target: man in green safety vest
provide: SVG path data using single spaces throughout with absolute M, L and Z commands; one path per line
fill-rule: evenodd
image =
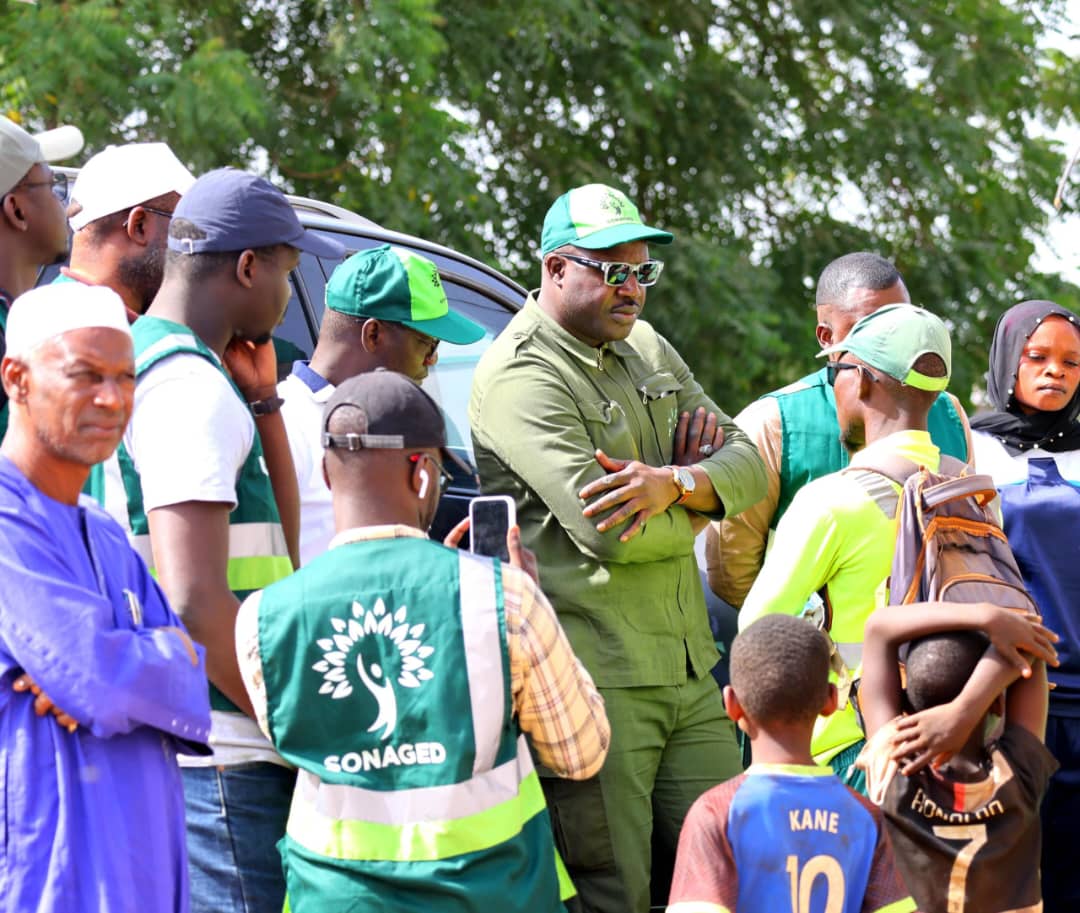
M 826 381 L 826 369 L 822 368 L 749 404 L 736 416 L 735 423 L 753 439 L 765 465 L 768 482 L 767 496 L 739 515 L 727 515 L 708 529 L 706 543 L 709 584 L 715 593 L 737 608 L 741 607 L 764 562 L 766 550 L 781 519 L 799 489 L 815 479 L 846 467 L 849 456 L 841 443 L 833 391 Z M 816 286 L 817 339 L 822 349 L 842 341 L 857 321 L 888 304 L 911 303 L 908 291 L 895 265 L 875 253 L 862 251 L 845 254 L 826 265 Z M 929 432 L 935 444 L 945 453 L 968 463 L 972 458 L 970 430 L 966 414 L 956 397 L 946 392 L 936 399 L 929 414 Z
M 291 913 L 347 909 L 404 913 L 434 910 L 560 913 L 573 890 L 555 851 L 549 815 L 525 736 L 542 762 L 567 778 L 594 776 L 606 757 L 610 732 L 602 699 L 572 650 L 550 604 L 522 566 L 527 562 L 516 527 L 508 537 L 514 567 L 434 542 L 427 537 L 439 500 L 448 452 L 443 416 L 434 401 L 406 376 L 380 370 L 343 381 L 328 401 L 322 419 L 325 476 L 332 493 L 337 533 L 328 550 L 293 575 L 247 598 L 237 617 L 236 644 L 240 669 L 259 723 L 283 758 L 300 768 L 282 852 Z
M 285 886 L 275 848 L 283 833 L 296 774 L 260 733 L 237 667 L 233 635 L 236 612 L 245 595 L 291 573 L 295 564 L 299 499 L 276 388 L 276 364 L 269 338 L 284 313 L 290 294 L 289 277 L 303 249 L 323 256 L 342 256 L 342 246 L 304 231 L 283 193 L 266 181 L 234 169 L 220 169 L 204 175 L 187 190 L 171 218 L 164 280 L 148 311 L 133 324 L 137 381 L 133 417 L 115 457 L 91 478 L 93 493 L 128 530 L 131 542 L 155 572 L 172 605 L 206 653 L 212 713 L 211 758 L 182 758 L 193 913 L 280 913 Z

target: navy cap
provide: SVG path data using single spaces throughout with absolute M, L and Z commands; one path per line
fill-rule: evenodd
M 285 196 L 280 190 L 264 179 L 237 169 L 224 168 L 208 172 L 193 183 L 183 195 L 174 212 L 174 220 L 187 220 L 206 234 L 199 239 L 168 237 L 168 248 L 181 253 L 228 252 L 285 244 L 319 256 L 343 257 L 346 249 L 337 242 L 305 230 Z

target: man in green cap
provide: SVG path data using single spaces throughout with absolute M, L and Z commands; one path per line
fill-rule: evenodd
M 740 631 L 767 613 L 800 614 L 812 595 L 824 590 L 832 616 L 830 634 L 847 669 L 854 675 L 860 667 L 864 626 L 873 610 L 884 603 L 896 540 L 896 514 L 900 485 L 874 469 L 905 459 L 936 473 L 940 464 L 940 452 L 927 431 L 929 410 L 947 385 L 951 368 L 951 343 L 946 326 L 930 312 L 906 303 L 885 306 L 858 321 L 844 339 L 822 350 L 821 356 L 836 355 L 827 365 L 827 381 L 834 389 L 841 440 L 852 455 L 848 468 L 819 478 L 799 490 L 778 526 L 775 542 L 739 614 Z M 839 712 L 818 720 L 811 745 L 816 762 L 830 765 L 848 785 L 865 792 L 865 776 L 852 766 L 863 744 L 863 734 L 843 693 Z
M 737 608 L 741 607 L 763 564 L 772 535 L 796 492 L 808 482 L 846 467 L 848 455 L 840 443 L 832 388 L 826 383 L 826 368 L 822 368 L 763 396 L 747 405 L 734 419 L 755 443 L 765 464 L 768 481 L 768 495 L 738 517 L 729 517 L 708 529 L 705 550 L 710 588 L 722 599 Z M 828 263 L 817 280 L 815 299 L 817 342 L 822 349 L 842 340 L 857 321 L 887 304 L 910 303 L 908 288 L 894 264 L 876 253 L 855 250 Z M 948 394 L 937 397 L 927 420 L 932 439 L 945 453 L 967 462 L 972 455 L 970 430 L 966 414 L 955 396 Z
M 484 492 L 513 495 L 525 543 L 538 555 L 541 580 L 575 649 L 603 693 L 614 737 L 606 765 L 596 777 L 578 784 L 544 777 L 558 843 L 586 911 L 642 913 L 650 906 L 651 838 L 655 837 L 659 859 L 673 854 L 686 810 L 703 791 L 741 771 L 735 737 L 710 670 L 717 660 L 693 549 L 695 535 L 710 519 L 739 512 L 765 494 L 764 469 L 752 444 L 704 393 L 672 345 L 639 318 L 648 288 L 658 281 L 663 263 L 649 257 L 648 242 L 670 244 L 673 235 L 644 224 L 635 205 L 619 190 L 596 184 L 573 189 L 553 203 L 543 225 L 541 285 L 480 361 L 475 377 L 469 417 Z M 658 871 L 651 887 L 659 903 L 667 900 L 666 876 Z
M 437 361 L 440 341 L 466 346 L 483 338 L 485 328 L 451 310 L 435 263 L 406 249 L 385 245 L 356 253 L 337 266 L 326 288 L 326 308 L 318 341 L 310 362 L 296 361 L 290 374 L 278 387 L 300 493 L 300 559 L 304 566 L 327 549 L 335 531 L 330 492 L 323 477 L 320 425 L 323 407 L 338 386 L 349 377 L 382 368 L 404 374 L 420 384 Z

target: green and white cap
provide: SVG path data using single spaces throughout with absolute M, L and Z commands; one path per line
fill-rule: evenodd
M 326 287 L 326 304 L 331 309 L 356 318 L 370 318 L 403 324 L 429 336 L 455 344 L 464 345 L 479 341 L 485 334 L 484 328 L 465 317 L 451 311 L 436 265 L 430 260 L 403 248 L 384 245 L 353 254 L 335 269 Z
M 844 339 L 822 350 L 818 358 L 835 353 L 850 352 L 869 366 L 877 369 L 909 386 L 928 391 L 941 391 L 947 387 L 951 370 L 951 342 L 948 330 L 940 318 L 920 307 L 908 304 L 891 304 L 883 307 L 860 319 Z M 946 373 L 944 377 L 931 377 L 914 370 L 914 364 L 925 354 L 937 355 L 944 362 Z
M 541 241 L 541 254 L 545 255 L 563 245 L 571 245 L 590 250 L 604 249 L 632 241 L 645 240 L 663 244 L 670 244 L 675 239 L 671 233 L 645 225 L 642 221 L 638 209 L 625 194 L 618 190 L 603 184 L 589 184 L 571 190 L 559 197 L 550 208 L 544 220 Z

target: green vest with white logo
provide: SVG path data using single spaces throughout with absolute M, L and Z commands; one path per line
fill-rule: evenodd
M 239 599 L 288 575 L 293 571 L 271 484 L 265 468 L 260 440 L 257 432 L 236 481 L 237 506 L 229 515 L 229 557 L 227 571 L 229 587 Z M 93 468 L 88 486 L 89 493 L 115 517 L 126 516 L 129 539 L 153 572 L 154 562 L 139 476 L 129 452 L 122 442 L 114 456 Z M 164 358 L 180 353 L 192 354 L 205 358 L 220 369 L 242 401 L 242 396 L 214 353 L 186 326 L 160 318 L 143 316 L 132 325 L 137 380 Z M 239 712 L 239 708 L 210 683 L 211 707 L 216 710 Z M 126 497 L 126 504 L 121 508 L 110 501 L 117 497 Z M 109 478 L 122 482 L 122 496 L 119 483 L 110 486 Z
M 782 437 L 779 500 L 770 525 L 774 530 L 797 492 L 810 481 L 845 468 L 849 461 L 848 453 L 840 441 L 834 392 L 827 382 L 824 368 L 784 388 L 765 395 L 776 400 L 780 412 Z M 928 430 L 934 443 L 943 452 L 965 462 L 969 460 L 964 426 L 949 395 L 939 395 L 928 414 Z
M 349 909 L 403 913 L 437 910 L 563 912 L 562 897 L 574 893 L 556 857 L 545 800 L 525 740 L 513 715 L 499 563 L 417 538 L 401 537 L 351 542 L 336 546 L 262 594 L 257 627 L 273 746 L 300 770 L 282 851 L 291 913 Z

